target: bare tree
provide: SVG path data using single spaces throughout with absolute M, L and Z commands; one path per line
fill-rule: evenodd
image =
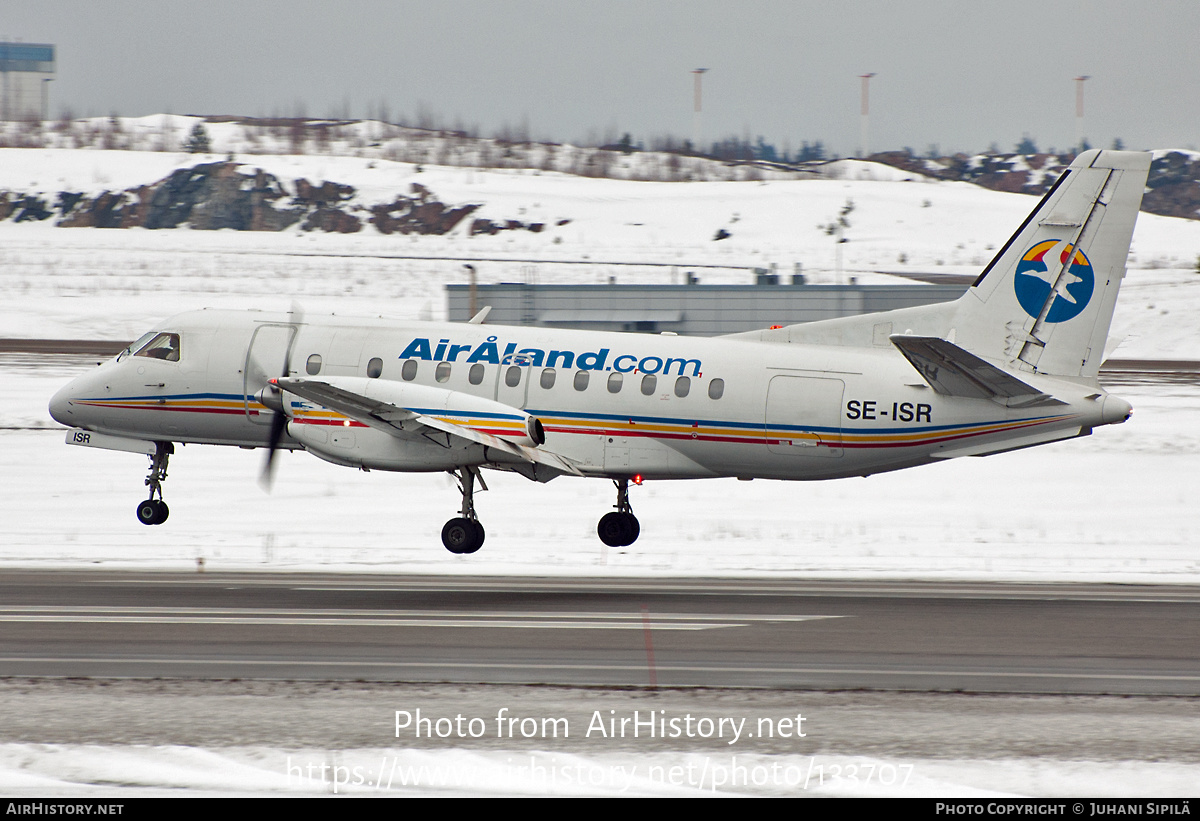
M 296 102 L 295 113 L 289 124 L 288 134 L 290 153 L 295 154 L 303 154 L 308 137 L 308 121 L 303 102 Z

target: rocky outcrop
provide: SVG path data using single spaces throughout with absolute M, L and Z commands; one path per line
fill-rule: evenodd
M 413 183 L 411 187 L 412 197 L 400 196 L 390 203 L 373 206 L 370 210 L 372 215 L 369 221 L 383 234 L 446 234 L 477 209 L 480 205 L 470 205 L 450 207 L 435 199 L 429 189 L 418 183 Z
M 8 192 L 0 192 L 0 220 L 12 218 L 14 222 L 21 222 L 29 220 L 41 221 L 52 216 L 52 212 L 47 209 L 45 201 L 39 197 L 30 195 L 12 194 Z
M 1147 186 L 1148 190 L 1143 197 L 1143 210 L 1153 213 L 1200 219 L 1200 155 L 1192 153 L 1170 152 L 1153 160 Z
M 280 231 L 298 223 L 301 229 L 354 234 L 370 223 L 383 234 L 446 234 L 479 208 L 478 204 L 451 206 L 439 201 L 427 187 L 413 183 L 410 196 L 398 196 L 391 202 L 370 206 L 358 202 L 355 187 L 330 181 L 317 184 L 302 178 L 292 181 L 293 195 L 275 175 L 231 162 L 214 162 L 178 169 L 156 183 L 120 191 L 106 191 L 91 198 L 78 192 L 60 191 L 52 208 L 43 197 L 17 192 L 0 192 L 0 219 L 44 221 L 57 215 L 59 227 L 72 227 L 169 229 L 184 226 L 199 230 Z M 541 224 L 525 225 L 511 221 L 500 228 L 520 227 L 540 231 Z
M 498 222 L 487 219 L 476 219 L 472 223 L 469 233 L 473 235 L 494 235 L 503 231 L 516 230 L 525 230 L 535 233 L 541 233 L 544 229 L 544 223 L 526 223 L 515 220 L 509 220 Z
M 331 233 L 356 233 L 362 229 L 362 223 L 359 218 L 334 207 L 320 206 L 311 211 L 300 228 L 307 231 L 321 230 Z
M 1041 154 L 991 154 L 937 158 L 919 158 L 907 152 L 885 152 L 871 156 L 871 160 L 939 179 L 968 181 L 993 190 L 1039 195 L 1043 195 L 1073 160 L 1073 155 Z M 1144 212 L 1190 219 L 1200 219 L 1200 153 L 1172 151 L 1158 156 L 1152 163 L 1142 206 Z
M 76 193 L 60 192 L 57 208 L 60 214 L 59 227 L 131 228 L 166 229 L 185 225 L 200 230 L 230 229 L 279 231 L 298 221 L 304 214 L 304 208 L 277 208 L 276 204 L 288 196 L 274 176 L 260 170 L 247 174 L 241 172 L 236 164 L 219 162 L 202 164 L 176 171 L 160 182 L 119 192 L 104 192 L 90 199 Z

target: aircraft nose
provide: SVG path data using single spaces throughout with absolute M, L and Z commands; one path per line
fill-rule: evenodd
M 49 404 L 49 412 L 53 420 L 73 428 L 79 424 L 73 420 L 73 408 L 70 401 L 73 395 L 74 381 L 55 393 Z

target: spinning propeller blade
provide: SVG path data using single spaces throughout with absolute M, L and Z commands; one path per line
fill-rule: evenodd
M 273 482 L 275 454 L 286 431 L 288 416 L 284 410 L 278 409 L 273 413 L 268 442 L 268 451 L 260 478 L 260 486 L 269 493 Z M 288 324 L 295 329 L 289 340 L 280 377 L 285 378 L 290 375 L 290 363 L 296 337 L 303 319 L 303 314 L 298 305 L 294 302 L 288 316 Z M 282 401 L 282 394 L 273 379 L 264 379 L 264 392 L 272 390 L 278 393 Z M 256 370 L 260 367 L 254 362 Z

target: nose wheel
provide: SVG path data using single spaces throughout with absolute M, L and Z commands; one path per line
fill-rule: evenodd
M 616 510 L 605 514 L 600 520 L 597 528 L 598 536 L 604 544 L 614 547 L 631 545 L 640 536 L 640 523 L 633 513 L 628 498 L 628 479 L 613 480 L 618 492 Z
M 482 525 L 477 519 L 473 503 L 474 482 L 478 478 L 481 488 L 486 492 L 487 488 L 477 468 L 466 466 L 452 473 L 458 480 L 463 502 L 459 517 L 452 519 L 445 524 L 442 531 L 442 541 L 447 550 L 456 554 L 471 554 L 480 550 L 485 538 L 485 531 Z
M 136 511 L 137 518 L 143 525 L 159 525 L 166 521 L 169 515 L 169 508 L 163 500 L 161 485 L 167 477 L 167 468 L 169 456 L 173 451 L 173 445 L 169 442 L 156 442 L 156 453 L 151 457 L 150 472 L 144 483 L 149 487 L 149 498 L 138 504 Z

